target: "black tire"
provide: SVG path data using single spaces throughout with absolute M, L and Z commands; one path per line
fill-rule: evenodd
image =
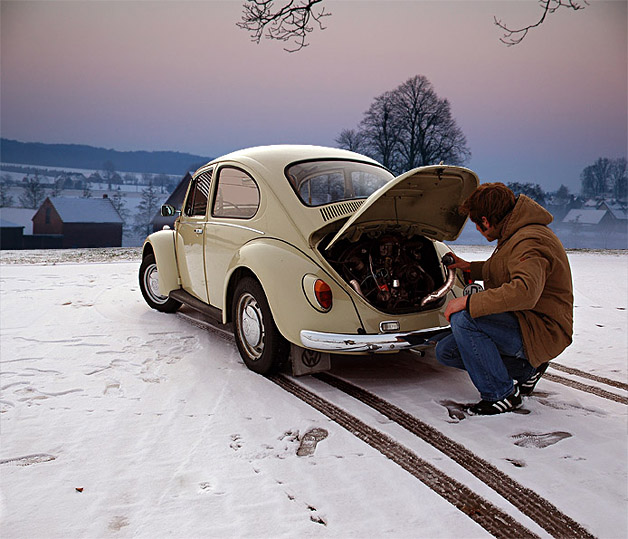
M 172 313 L 178 310 L 181 305 L 179 301 L 160 294 L 158 286 L 158 271 L 156 261 L 153 254 L 147 254 L 142 261 L 139 272 L 139 281 L 140 289 L 145 300 L 150 307 L 161 312 Z
M 280 333 L 275 324 L 267 301 L 261 285 L 254 278 L 246 277 L 238 282 L 233 298 L 232 307 L 232 315 L 234 323 L 234 333 L 238 349 L 244 362 L 249 369 L 259 374 L 266 375 L 275 372 L 287 361 L 289 353 L 289 344 Z

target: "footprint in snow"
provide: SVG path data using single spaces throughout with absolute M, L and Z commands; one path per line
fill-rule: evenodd
M 229 447 L 235 451 L 238 451 L 242 446 L 242 440 L 240 435 L 238 434 L 232 434 L 231 437 L 232 442 Z
M 328 431 L 322 428 L 314 428 L 308 431 L 307 431 L 300 441 L 300 445 L 296 452 L 297 456 L 307 456 L 311 455 L 315 452 L 317 444 L 328 436 Z
M 109 523 L 108 529 L 116 532 L 129 525 L 129 521 L 127 517 L 123 516 L 114 516 Z
M 444 400 L 439 403 L 446 408 L 450 419 L 455 420 L 452 422 L 458 422 L 466 418 L 465 410 L 468 408 L 468 404 L 459 403 L 451 400 Z
M 564 439 L 572 437 L 571 433 L 559 431 L 546 433 L 537 433 L 525 432 L 511 436 L 516 440 L 515 445 L 528 448 L 545 448 L 555 444 Z
M 506 458 L 505 460 L 509 462 L 514 466 L 518 468 L 522 468 L 527 466 L 526 462 L 521 460 Z
M 51 461 L 56 459 L 56 457 L 52 455 L 48 454 L 34 454 L 26 456 L 11 458 L 0 460 L 0 465 L 28 466 L 34 464 L 42 463 Z

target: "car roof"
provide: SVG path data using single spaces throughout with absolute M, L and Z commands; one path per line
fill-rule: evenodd
M 290 242 L 303 248 L 307 246 L 307 241 L 311 234 L 325 224 L 326 219 L 322 218 L 320 207 L 309 207 L 303 204 L 293 189 L 289 188 L 290 183 L 284 172 L 287 166 L 293 163 L 311 160 L 333 159 L 358 161 L 382 167 L 377 161 L 356 152 L 335 148 L 307 145 L 271 145 L 243 149 L 221 156 L 206 164 L 196 172 L 195 176 L 212 166 L 220 163 L 228 165 L 244 165 L 256 174 L 255 179 L 266 186 L 267 194 L 272 193 L 272 197 L 266 196 L 266 203 L 271 205 L 259 217 L 263 215 L 273 215 L 268 224 L 267 232 L 277 237 L 290 238 Z M 290 222 L 277 217 L 277 204 L 283 208 L 283 213 Z
M 378 162 L 364 155 L 344 149 L 310 145 L 295 145 L 286 144 L 282 145 L 271 145 L 254 147 L 238 150 L 215 159 L 209 164 L 226 161 L 254 161 L 268 169 L 283 169 L 293 162 L 314 159 L 341 159 L 358 160 L 380 165 Z

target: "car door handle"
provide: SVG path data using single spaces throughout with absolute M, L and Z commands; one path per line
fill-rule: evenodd
M 195 230 L 194 228 L 194 233 L 198 234 L 202 234 L 203 233 L 203 229 L 201 228 L 196 228 Z

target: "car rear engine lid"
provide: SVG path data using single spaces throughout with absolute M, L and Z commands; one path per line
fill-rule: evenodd
M 439 165 L 416 168 L 397 177 L 372 194 L 352 217 L 347 221 L 330 242 L 326 249 L 330 248 L 341 238 L 357 240 L 364 232 L 396 229 L 413 234 L 419 234 L 438 241 L 453 241 L 459 236 L 468 218 L 459 213 L 458 206 L 479 186 L 479 179 L 474 172 L 463 167 Z

